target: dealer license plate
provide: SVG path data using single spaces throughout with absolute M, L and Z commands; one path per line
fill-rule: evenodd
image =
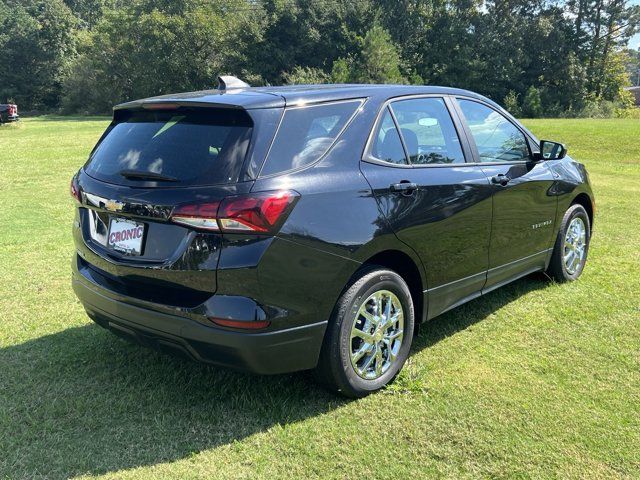
M 144 235 L 144 224 L 121 218 L 112 218 L 110 222 L 108 238 L 108 246 L 114 250 L 129 255 L 141 255 Z

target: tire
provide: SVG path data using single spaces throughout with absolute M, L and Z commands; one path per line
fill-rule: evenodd
M 414 308 L 410 291 L 405 281 L 396 272 L 376 266 L 362 270 L 343 292 L 336 305 L 326 333 L 315 375 L 317 380 L 328 389 L 352 398 L 360 398 L 383 388 L 395 378 L 407 359 L 413 338 L 414 326 Z M 363 355 L 354 365 L 353 360 L 359 353 Z M 359 331 L 357 335 L 351 335 L 354 325 Z M 379 310 L 381 305 L 382 315 L 375 315 Z M 368 336 L 368 341 L 359 336 Z M 365 369 L 368 361 L 373 362 Z
M 582 272 L 586 263 L 590 243 L 591 233 L 589 217 L 583 206 L 578 204 L 573 204 L 565 213 L 558 232 L 547 274 L 555 280 L 561 282 L 574 281 L 578 279 Z M 580 224 L 584 230 L 584 236 L 582 241 L 575 242 L 570 240 L 577 238 L 576 232 L 579 232 Z M 575 256 L 571 257 L 569 252 L 573 250 L 574 252 L 581 251 L 580 260 L 576 263 Z M 581 250 L 575 247 L 581 243 L 582 245 Z M 568 233 L 568 229 L 572 229 L 572 233 Z M 570 259 L 564 258 L 566 254 Z M 577 229 L 572 228 L 577 225 Z

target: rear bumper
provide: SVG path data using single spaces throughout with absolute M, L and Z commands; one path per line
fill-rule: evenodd
M 128 338 L 146 346 L 203 362 L 261 374 L 277 374 L 314 368 L 317 363 L 327 323 L 326 321 L 281 330 L 256 333 L 237 332 L 210 326 L 181 315 L 179 308 L 175 309 L 175 314 L 163 313 L 128 302 L 126 297 L 112 294 L 109 290 L 93 283 L 74 267 L 73 272 L 73 289 L 92 320 L 117 334 Z
M 12 115 L 10 116 L 6 116 L 4 119 L 4 121 L 8 122 L 12 122 L 20 120 L 18 115 Z

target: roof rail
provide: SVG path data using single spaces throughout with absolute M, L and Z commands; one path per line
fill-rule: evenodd
M 218 76 L 218 90 L 225 91 L 225 90 L 241 88 L 248 88 L 251 86 L 245 82 L 234 76 Z

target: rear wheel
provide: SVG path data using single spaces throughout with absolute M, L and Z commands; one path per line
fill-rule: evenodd
M 380 389 L 393 380 L 404 364 L 408 356 L 414 329 L 414 312 L 412 299 L 408 286 L 398 274 L 390 270 L 379 267 L 374 267 L 362 272 L 340 297 L 329 325 L 321 353 L 319 364 L 316 370 L 316 376 L 320 382 L 333 391 L 338 391 L 349 397 L 362 397 Z
M 589 218 L 585 208 L 578 204 L 574 204 L 566 212 L 559 230 L 551 260 L 547 273 L 557 281 L 562 282 L 576 280 L 581 274 L 584 268 L 586 262 L 590 241 L 591 232 Z

